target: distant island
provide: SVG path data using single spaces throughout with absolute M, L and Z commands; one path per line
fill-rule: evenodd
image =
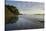
M 45 15 L 43 14 L 33 14 L 36 15 Z

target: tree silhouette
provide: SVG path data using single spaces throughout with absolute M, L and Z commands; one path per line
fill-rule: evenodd
M 18 15 L 19 13 L 18 9 L 17 8 L 13 6 L 5 5 L 5 7 L 7 7 L 14 15 Z
M 14 6 L 10 6 L 10 5 L 5 5 L 5 22 L 7 24 L 7 23 L 13 23 L 16 22 L 18 19 L 19 12 L 18 9 L 15 7 Z M 17 16 L 14 16 L 14 15 L 17 15 Z M 9 16 L 10 15 L 10 16 Z M 12 15 L 13 15 L 13 16 Z

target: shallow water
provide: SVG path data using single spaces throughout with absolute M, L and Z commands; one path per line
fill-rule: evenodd
M 43 23 L 44 19 L 43 15 L 19 15 L 19 18 L 17 22 L 15 24 L 15 22 L 11 24 L 12 23 L 6 24 L 6 30 L 14 30 L 25 29 L 34 29 L 43 28 L 44 26 L 44 21 Z M 15 21 L 15 20 L 14 19 L 14 21 Z

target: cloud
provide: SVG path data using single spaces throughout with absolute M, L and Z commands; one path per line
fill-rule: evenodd
M 20 13 L 28 14 L 33 13 L 31 14 L 35 13 L 33 14 L 38 13 L 43 13 L 44 7 L 44 3 L 36 2 L 29 2 L 17 1 L 7 1 L 6 4 L 12 5 L 16 6 L 19 10 Z

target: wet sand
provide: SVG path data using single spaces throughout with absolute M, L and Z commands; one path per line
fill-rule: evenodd
M 18 21 L 17 22 L 12 24 L 10 23 L 11 24 L 6 24 L 6 30 L 18 30 L 29 29 L 37 29 L 45 27 L 44 26 L 44 23 L 43 19 L 44 21 L 43 15 L 20 15 Z

